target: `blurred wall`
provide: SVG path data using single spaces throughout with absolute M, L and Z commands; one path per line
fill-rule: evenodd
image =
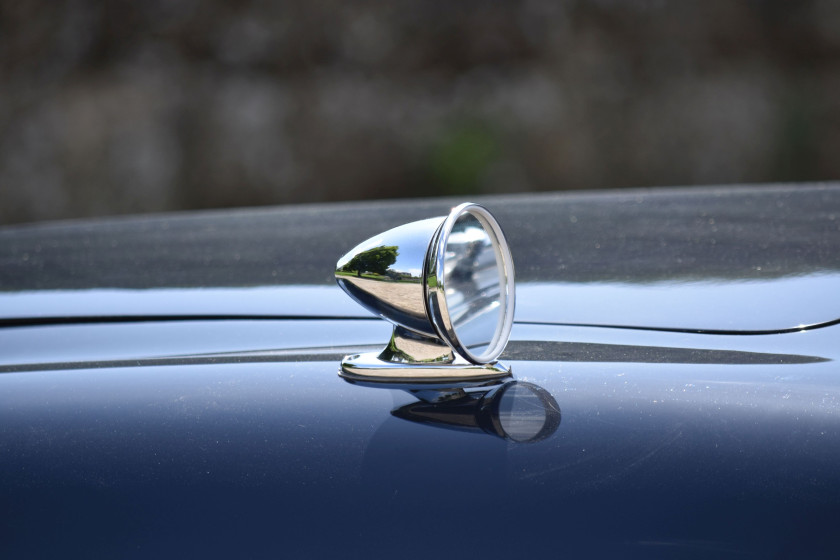
M 523 2 L 410 0 L 221 2 L 216 0 L 0 1 L 0 223 L 108 214 L 346 199 L 658 185 L 840 179 L 840 1 L 533 1 Z

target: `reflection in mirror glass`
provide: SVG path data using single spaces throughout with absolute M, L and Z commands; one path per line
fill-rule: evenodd
M 473 214 L 466 212 L 457 219 L 449 236 L 445 252 L 444 281 L 446 302 L 450 318 L 459 340 L 476 356 L 481 356 L 486 352 L 500 329 L 504 311 L 503 292 L 503 266 L 501 258 L 483 224 Z

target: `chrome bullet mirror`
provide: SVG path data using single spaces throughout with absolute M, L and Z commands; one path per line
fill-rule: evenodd
M 470 378 L 492 378 L 509 374 L 509 369 L 495 361 L 505 348 L 512 327 L 515 302 L 513 261 L 501 228 L 490 212 L 478 204 L 466 203 L 453 209 L 448 216 L 418 221 L 386 231 L 360 244 L 338 261 L 335 274 L 338 284 L 358 303 L 395 325 L 391 341 L 381 353 L 346 356 L 342 363 L 342 375 L 353 378 L 388 381 L 394 380 L 415 381 Z

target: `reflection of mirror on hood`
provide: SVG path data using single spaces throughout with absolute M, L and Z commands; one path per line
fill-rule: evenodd
M 440 391 L 450 397 L 442 399 L 428 399 L 403 406 L 392 411 L 392 415 L 410 421 L 444 428 L 490 434 L 517 443 L 530 443 L 542 440 L 553 434 L 560 425 L 561 414 L 555 399 L 545 389 L 528 382 L 510 381 L 484 390 L 468 392 L 461 389 L 456 392 Z M 415 395 L 423 398 L 429 395 Z

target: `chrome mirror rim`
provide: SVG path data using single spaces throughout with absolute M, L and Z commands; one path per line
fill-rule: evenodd
M 427 257 L 424 283 L 429 317 L 439 336 L 449 344 L 455 352 L 474 364 L 486 364 L 494 362 L 501 354 L 506 346 L 512 329 L 515 310 L 515 274 L 512 256 L 502 229 L 491 213 L 481 205 L 473 203 L 464 203 L 452 209 L 433 238 Z M 490 237 L 500 274 L 500 296 L 503 315 L 498 323 L 492 339 L 486 350 L 481 354 L 476 355 L 459 338 L 449 312 L 446 295 L 445 255 L 450 234 L 457 221 L 467 212 L 477 219 Z

